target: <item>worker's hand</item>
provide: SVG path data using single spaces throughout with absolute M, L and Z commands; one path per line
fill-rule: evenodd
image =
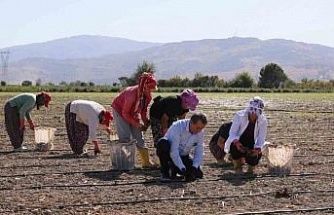
M 139 128 L 140 131 L 146 131 L 147 129 L 148 128 L 144 125 L 140 123 Z
M 105 130 L 108 134 L 110 137 L 111 133 L 111 129 L 107 127 L 106 126 Z
M 29 126 L 31 130 L 34 130 L 35 129 L 35 125 L 33 121 L 30 119 L 29 121 L 28 119 Z
M 147 129 L 150 125 L 150 120 L 147 120 L 145 124 L 144 124 Z
M 248 152 L 247 151 L 245 147 L 241 144 L 239 140 L 234 140 L 233 143 L 239 152 L 244 153 Z
M 221 137 L 219 137 L 217 141 L 217 146 L 222 150 L 224 150 L 225 142 L 223 138 Z
M 180 168 L 181 175 L 185 177 L 186 177 L 186 168 L 182 168 L 181 170 Z
M 190 171 L 187 171 L 186 175 L 185 176 L 186 181 L 188 182 L 192 182 L 196 180 L 196 178 L 197 168 L 195 167 L 191 167 Z
M 20 118 L 19 121 L 20 124 L 19 127 L 20 130 L 25 130 L 25 122 L 24 118 Z
M 261 149 L 259 148 L 254 148 L 254 149 L 250 151 L 250 156 L 255 157 L 260 155 L 261 153 Z

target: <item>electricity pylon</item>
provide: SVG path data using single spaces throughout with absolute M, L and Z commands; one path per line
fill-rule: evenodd
M 9 56 L 10 52 L 8 50 L 6 51 L 0 51 L 2 64 L 2 75 L 0 79 L 3 79 L 7 84 L 8 79 L 7 81 L 8 65 Z

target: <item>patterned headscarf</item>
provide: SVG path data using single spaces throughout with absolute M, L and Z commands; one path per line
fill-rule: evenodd
M 157 81 L 153 74 L 151 73 L 147 73 L 145 72 L 140 76 L 139 81 L 139 92 L 142 94 L 145 88 L 145 87 L 151 89 L 157 89 Z
M 192 111 L 194 111 L 199 102 L 199 100 L 196 93 L 193 90 L 189 89 L 184 89 L 180 95 L 181 98 L 183 103 Z
M 140 76 L 139 81 L 138 88 L 138 92 L 135 110 L 136 112 L 141 110 L 141 109 L 145 107 L 145 99 L 144 92 L 145 88 L 152 89 L 157 89 L 157 81 L 153 74 L 151 73 L 147 73 L 145 72 Z
M 249 105 L 247 108 L 247 111 L 250 113 L 254 113 L 258 116 L 259 116 L 263 113 L 264 107 L 264 102 L 262 98 L 261 100 L 261 98 L 257 96 L 255 97 L 254 98 L 250 100 Z

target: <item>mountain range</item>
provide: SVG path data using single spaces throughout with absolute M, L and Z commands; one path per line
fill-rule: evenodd
M 269 63 L 275 63 L 282 67 L 287 76 L 293 80 L 298 81 L 304 78 L 315 80 L 334 80 L 334 48 L 315 44 L 309 44 L 295 41 L 279 39 L 263 40 L 255 38 L 245 38 L 235 37 L 224 39 L 209 39 L 194 41 L 187 41 L 171 43 L 161 43 L 141 42 L 122 38 L 82 35 L 40 43 L 9 47 L 1 49 L 2 54 L 9 52 L 8 56 L 7 67 L 2 69 L 0 80 L 4 80 L 8 83 L 19 84 L 26 80 L 34 82 L 40 78 L 42 84 L 51 82 L 57 84 L 63 81 L 68 83 L 77 80 L 99 84 L 111 84 L 118 81 L 118 77 L 131 76 L 142 62 L 146 61 L 155 65 L 156 69 L 155 75 L 159 79 L 168 79 L 176 76 L 193 78 L 195 73 L 200 73 L 204 75 L 215 75 L 226 80 L 233 79 L 239 72 L 249 72 L 256 80 L 262 67 Z M 4 64 L 4 56 L 2 56 L 2 68 Z

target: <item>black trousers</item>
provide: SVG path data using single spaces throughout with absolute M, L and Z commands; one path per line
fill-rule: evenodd
M 189 155 L 181 156 L 180 156 L 182 161 L 186 168 L 186 172 L 185 173 L 183 172 L 175 165 L 170 156 L 170 148 L 171 144 L 168 140 L 162 139 L 160 139 L 157 144 L 157 156 L 159 157 L 161 168 L 161 173 L 167 175 L 169 175 L 170 169 L 173 175 L 173 171 L 175 174 L 177 173 L 181 175 L 186 175 L 195 174 L 196 179 L 197 178 L 203 178 L 203 173 L 199 166 L 195 171 L 193 166 L 193 160 Z
M 19 111 L 17 107 L 11 107 L 9 103 L 6 103 L 4 109 L 5 116 L 5 120 L 6 130 L 10 139 L 10 141 L 14 149 L 21 147 L 22 144 L 24 139 L 24 129 L 22 130 L 19 129 L 20 125 L 19 118 Z
M 241 152 L 237 149 L 233 143 L 232 143 L 230 147 L 230 153 L 232 157 L 233 160 L 236 160 L 241 158 L 245 158 L 246 163 L 251 166 L 257 166 L 262 156 L 262 153 L 256 156 L 251 156 L 250 153 L 246 152 Z M 248 148 L 249 150 L 253 150 L 250 148 L 246 147 L 244 148 Z

